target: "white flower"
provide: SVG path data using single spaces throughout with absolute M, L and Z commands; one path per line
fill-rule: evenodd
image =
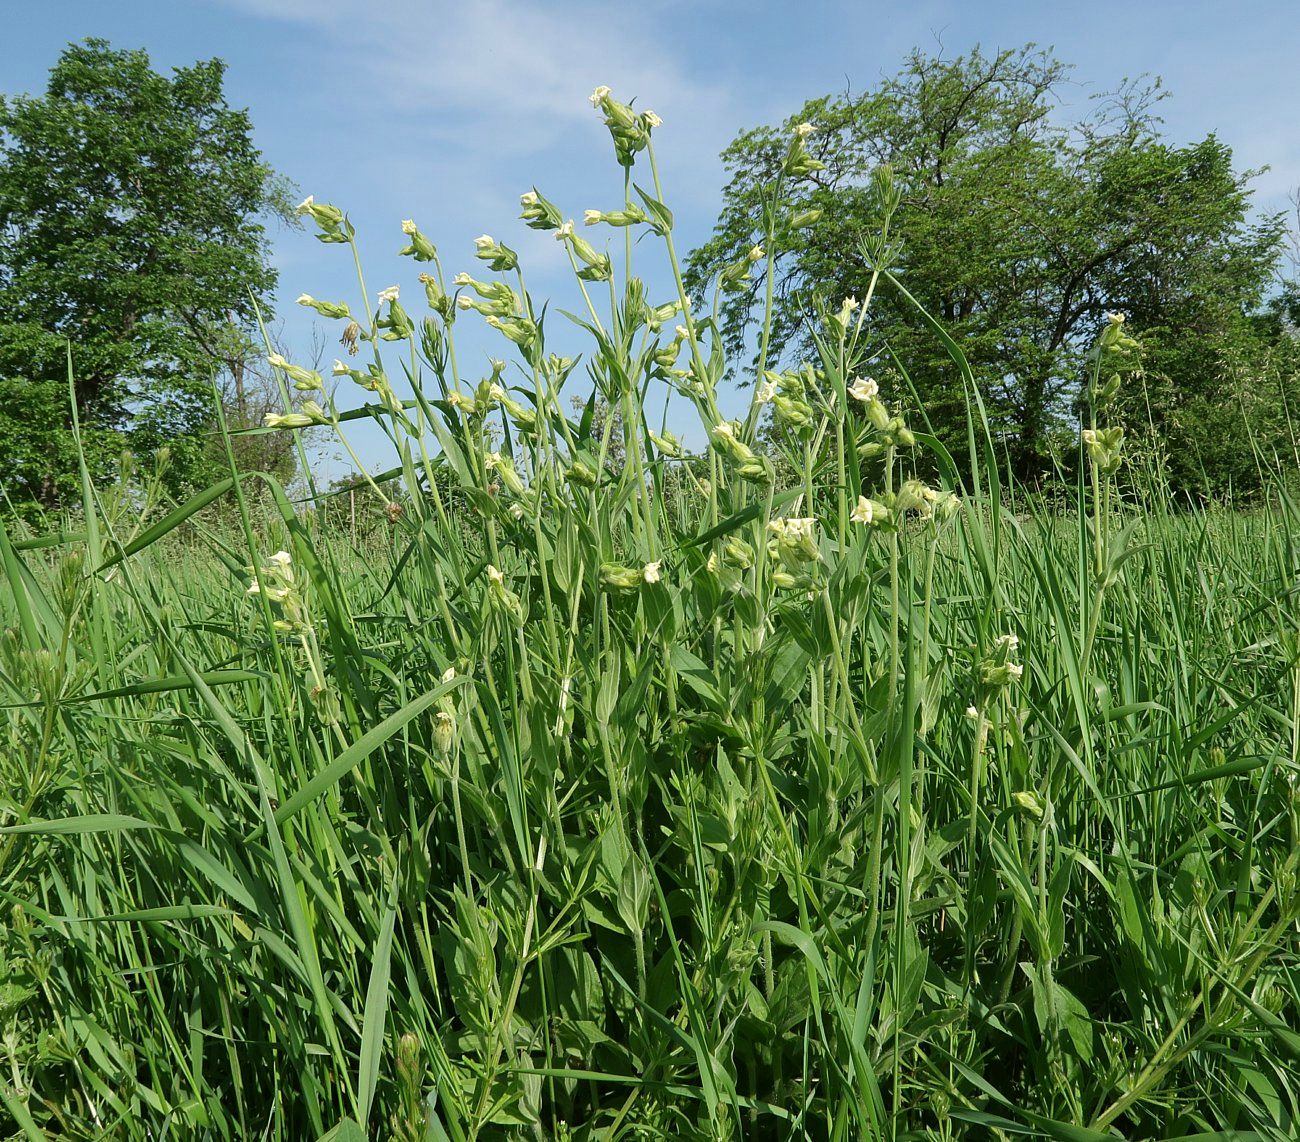
M 643 115 L 644 122 L 649 128 L 654 129 L 662 126 L 663 121 L 653 110 L 647 110 Z
M 295 209 L 296 213 L 300 214 L 308 212 L 314 204 L 314 196 L 309 194 Z
M 995 642 L 995 649 L 1001 649 L 1005 648 L 1008 652 L 1016 652 L 1019 648 L 1019 640 L 1017 635 L 1013 633 L 1009 633 L 999 637 Z
M 500 466 L 502 458 L 500 452 L 490 452 L 485 458 L 485 465 L 487 469 L 494 470 Z
M 811 517 L 790 517 L 785 520 L 785 530 L 787 536 L 793 539 L 812 539 L 816 520 Z
M 717 574 L 720 566 L 717 553 L 712 551 L 706 563 L 706 570 L 712 574 Z
M 466 272 L 462 271 L 455 275 L 453 279 L 453 284 L 460 286 L 469 286 L 474 284 L 474 279 Z
M 1122 325 L 1125 321 L 1125 316 L 1120 313 L 1107 313 L 1107 321 L 1115 325 Z
M 674 334 L 681 340 L 685 340 L 689 339 L 689 332 L 685 326 L 679 324 L 675 326 Z
M 538 194 L 534 191 L 524 192 L 520 197 L 520 205 L 527 207 L 538 205 Z
M 489 389 L 489 398 L 496 401 L 504 400 L 507 395 L 504 388 L 498 384 L 492 384 Z
M 523 506 L 520 503 L 516 502 L 510 505 L 508 511 L 512 518 L 517 521 L 522 520 L 525 514 Z
M 853 522 L 870 525 L 875 517 L 875 503 L 864 495 L 859 497 L 858 503 L 850 513 L 850 518 Z
M 855 296 L 850 295 L 849 297 L 845 298 L 842 304 L 842 308 L 848 312 L 853 312 L 859 307 L 859 303 Z
M 489 234 L 484 234 L 474 239 L 474 243 L 477 249 L 481 251 L 492 247 L 496 244 L 494 239 Z
M 601 85 L 596 87 L 590 95 L 589 100 L 593 108 L 598 108 L 603 101 L 610 95 L 611 89 L 607 86 Z
M 341 359 L 335 359 L 332 369 L 332 375 L 337 376 L 349 375 L 351 370 L 348 365 L 344 363 Z
M 659 582 L 661 577 L 661 561 L 655 561 L 647 564 L 643 567 L 643 579 L 646 584 L 651 584 Z
M 810 122 L 805 122 L 795 126 L 794 133 L 798 138 L 803 139 L 809 136 L 815 131 L 815 127 Z
M 504 576 L 502 572 L 493 565 L 488 565 L 486 571 L 490 584 L 500 587 L 504 587 Z
M 1007 666 L 1008 675 L 1011 681 L 1018 681 L 1022 678 L 1025 668 L 1021 665 L 1010 662 Z
M 597 224 L 601 222 L 603 218 L 603 214 L 600 210 L 588 209 L 584 211 L 584 224 L 589 226 Z
M 291 564 L 291 555 L 286 551 L 280 550 L 269 557 L 269 562 L 277 567 L 282 572 L 288 569 Z
M 380 303 L 397 301 L 399 297 L 400 287 L 396 284 L 378 292 L 377 298 Z
M 296 303 L 300 305 L 308 306 L 312 305 L 315 301 L 314 297 L 306 293 L 302 293 L 296 300 Z
M 777 392 L 777 387 L 774 381 L 766 381 L 758 389 L 756 395 L 756 399 L 758 403 L 766 403 L 772 401 Z
M 555 236 L 556 241 L 562 241 L 574 235 L 574 224 L 572 220 L 567 220 L 558 227 Z
M 270 365 L 280 368 L 285 368 L 288 364 L 287 359 L 278 353 L 273 353 L 268 356 L 267 360 Z
M 736 435 L 733 425 L 729 422 L 724 421 L 715 426 L 712 431 L 714 436 L 723 439 L 734 440 Z
M 752 262 L 756 262 L 764 257 L 764 248 L 760 245 L 754 245 L 749 251 L 747 257 Z
M 858 377 L 848 391 L 850 396 L 865 403 L 877 397 L 879 390 L 877 382 L 870 378 L 864 378 Z
M 965 712 L 965 716 L 974 721 L 979 719 L 979 711 L 973 706 L 968 706 Z
M 462 310 L 467 310 L 471 308 L 473 303 L 471 299 L 467 296 L 462 295 L 457 298 L 457 307 Z

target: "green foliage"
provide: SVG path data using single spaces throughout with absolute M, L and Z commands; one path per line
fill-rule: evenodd
M 1300 614 L 1296 593 L 1300 508 L 1284 496 L 1253 516 L 1206 510 L 1176 515 L 1133 463 L 1120 411 L 1139 383 L 1141 346 L 1119 318 L 1092 336 L 1072 514 L 1034 513 L 1004 476 L 978 399 L 969 404 L 963 486 L 952 454 L 859 373 L 869 351 L 866 309 L 809 314 L 815 351 L 797 369 L 765 371 L 743 422 L 719 417 L 716 389 L 728 366 L 722 335 L 687 303 L 652 141 L 659 122 L 597 90 L 618 160 L 656 190 L 644 240 L 608 255 L 526 200 L 524 219 L 565 239 L 582 297 L 587 369 L 545 352 L 547 322 L 515 265 L 488 282 L 446 275 L 429 239 L 408 232 L 432 310 L 418 325 L 391 290 L 356 338 L 370 359 L 347 375 L 375 400 L 343 414 L 329 397 L 279 433 L 327 432 L 345 446 L 352 420 L 372 417 L 392 440 L 395 468 L 362 475 L 363 509 L 385 523 L 384 538 L 352 545 L 291 503 L 275 479 L 238 470 L 150 525 L 83 479 L 85 530 L 0 546 L 0 894 L 15 911 L 0 935 L 0 1131 L 74 1138 L 611 1139 L 1295 1138 L 1300 1112 L 1300 801 Z M 473 320 L 449 284 L 502 335 L 503 361 L 478 378 L 456 368 L 456 319 Z M 690 402 L 711 442 L 707 457 L 686 457 L 649 426 L 668 385 Z M 678 295 L 654 306 L 633 271 L 632 253 L 665 255 Z M 783 422 L 780 470 L 754 448 L 759 413 L 768 400 Z M 972 374 L 959 342 L 921 307 L 916 317 L 968 385 Z M 337 207 L 305 206 L 330 243 L 356 247 Z M 816 162 L 793 135 L 781 161 L 794 170 Z M 214 509 L 234 502 L 234 534 L 213 524 Z M 269 520 L 249 506 L 256 486 L 268 488 Z
M 0 99 L 0 442 L 3 488 L 12 506 L 65 504 L 79 486 L 67 393 L 67 346 L 72 343 L 76 395 L 92 477 L 110 477 L 121 449 L 149 450 L 165 443 L 173 449 L 172 479 L 178 489 L 208 480 L 213 469 L 203 455 L 198 436 L 213 426 L 211 384 L 216 375 L 245 365 L 251 352 L 255 297 L 265 313 L 275 279 L 262 217 L 288 214 L 287 191 L 252 144 L 249 116 L 228 106 L 222 91 L 224 66 L 218 59 L 176 69 L 170 79 L 153 71 L 144 51 L 117 51 L 99 39 L 69 46 L 52 70 L 45 94 Z
M 1159 86 L 1126 88 L 1101 100 L 1094 114 L 1068 129 L 1052 114 L 1067 71 L 1051 54 L 1027 48 L 985 56 L 978 50 L 951 60 L 914 53 L 901 73 L 868 92 L 811 100 L 780 127 L 742 132 L 722 155 L 732 175 L 714 237 L 690 257 L 692 289 L 766 235 L 776 261 L 772 345 L 806 349 L 813 294 L 830 304 L 871 293 L 875 270 L 888 268 L 957 336 L 975 372 L 997 437 L 1023 478 L 1038 478 L 1050 464 L 1054 439 L 1073 417 L 1087 342 L 1108 311 L 1124 312 L 1142 332 L 1168 399 L 1140 412 L 1170 454 L 1186 443 L 1176 426 L 1195 417 L 1194 408 L 1213 399 L 1220 377 L 1205 364 L 1224 354 L 1239 360 L 1254 344 L 1241 333 L 1272 283 L 1284 234 L 1280 215 L 1251 221 L 1249 175 L 1233 170 L 1231 150 L 1213 135 L 1183 148 L 1162 139 L 1153 110 Z M 951 446 L 965 440 L 965 395 L 961 382 L 907 301 L 888 289 L 875 302 L 870 330 L 884 370 L 895 356 L 905 363 L 933 426 Z M 761 310 L 765 283 L 757 280 L 723 300 L 722 315 L 731 348 L 741 350 L 756 307 Z M 889 243 L 863 246 L 882 216 L 871 176 L 888 165 L 901 196 Z M 805 175 L 782 174 L 785 140 L 793 123 L 812 124 L 807 146 L 824 167 Z M 814 222 L 793 229 L 791 219 L 810 208 L 822 212 Z M 1170 466 L 1172 478 L 1191 477 L 1187 463 Z M 1222 488 L 1226 473 L 1214 472 L 1213 487 Z

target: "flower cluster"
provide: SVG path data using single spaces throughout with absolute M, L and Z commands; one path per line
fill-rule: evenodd
M 635 161 L 635 155 L 648 145 L 652 130 L 662 125 L 662 121 L 652 110 L 638 114 L 630 106 L 613 100 L 609 86 L 601 85 L 594 89 L 590 97 L 590 102 L 595 109 L 602 112 L 614 143 L 617 160 L 620 165 L 631 168 Z
M 807 152 L 806 141 L 816 130 L 811 123 L 804 122 L 795 126 L 783 164 L 783 172 L 796 178 L 825 169 L 825 164 L 815 159 Z
M 979 681 L 983 686 L 995 689 L 1005 687 L 1022 680 L 1024 672 L 1023 666 L 1015 661 L 1014 656 L 1019 652 L 1019 640 L 1017 635 L 1009 633 L 1001 636 L 996 639 L 989 655 L 980 662 L 978 670 Z

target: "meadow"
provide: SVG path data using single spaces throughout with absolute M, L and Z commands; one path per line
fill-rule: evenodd
M 1098 331 L 1084 382 L 1077 474 L 1052 509 L 1008 482 L 961 348 L 932 322 L 969 394 L 968 446 L 958 458 L 929 433 L 901 362 L 882 359 L 870 336 L 870 296 L 810 305 L 815 351 L 805 363 L 769 362 L 765 324 L 752 362 L 727 360 L 708 303 L 687 299 L 654 153 L 656 119 L 596 90 L 623 171 L 622 204 L 578 229 L 537 191 L 522 196 L 522 221 L 562 242 L 585 303 L 576 315 L 547 312 L 527 291 L 516 251 L 484 235 L 476 249 L 486 277 L 444 276 L 439 252 L 413 221 L 402 228 L 429 314 L 413 318 L 394 287 L 360 310 L 303 295 L 359 351 L 334 365 L 336 383 L 365 389 L 365 408 L 341 413 L 317 370 L 274 356 L 286 403 L 262 431 L 328 434 L 347 448 L 350 423 L 372 417 L 391 437 L 395 464 L 359 492 L 374 532 L 353 542 L 310 510 L 268 477 L 233 466 L 228 478 L 180 506 L 84 483 L 82 508 L 45 536 L 0 530 L 0 897 L 0 1130 L 19 1138 L 424 1139 L 1293 1139 L 1300 1128 L 1300 815 L 1295 785 L 1300 749 L 1300 507 L 1280 491 L 1250 512 L 1176 505 L 1133 463 L 1107 409 L 1141 366 L 1140 342 L 1117 316 Z M 503 358 L 482 377 L 457 365 L 456 322 L 482 319 L 502 334 Z M 765 242 L 723 273 L 719 288 L 765 272 L 787 225 L 776 187 Z M 896 192 L 880 172 L 874 289 L 904 291 L 887 266 Z M 668 391 L 694 409 L 710 448 L 688 456 L 662 420 Z M 299 209 L 346 258 L 356 238 L 342 209 L 309 199 Z M 753 379 L 748 416 L 724 420 L 716 396 L 730 368 Z M 672 271 L 677 296 L 651 302 L 633 269 L 653 256 Z M 576 321 L 589 345 L 581 361 L 546 352 L 546 329 Z M 796 130 L 783 163 L 792 177 L 812 162 Z

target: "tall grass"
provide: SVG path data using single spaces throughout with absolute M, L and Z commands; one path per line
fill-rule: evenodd
M 412 224 L 405 253 L 422 262 L 431 316 L 417 324 L 391 292 L 351 328 L 366 355 L 335 368 L 376 395 L 365 411 L 390 435 L 398 464 L 370 487 L 392 542 L 352 546 L 316 529 L 271 479 L 232 468 L 229 480 L 148 526 L 85 483 L 81 531 L 22 541 L 0 530 L 3 728 L 0 887 L 11 918 L 0 944 L 1 1124 L 19 1137 L 436 1139 L 545 1138 L 1294 1138 L 1298 1128 L 1297 756 L 1300 751 L 1297 507 L 1284 500 L 1257 514 L 1174 513 L 1134 495 L 1104 416 L 1108 385 L 1132 366 L 1133 343 L 1113 324 L 1098 341 L 1076 516 L 1037 513 L 1001 481 L 973 387 L 966 485 L 950 455 L 869 384 L 871 296 L 817 315 L 817 355 L 805 368 L 770 370 L 765 326 L 751 414 L 725 423 L 715 396 L 728 366 L 711 316 L 684 296 L 651 137 L 658 122 L 596 92 L 626 175 L 613 257 L 582 241 L 540 194 L 525 195 L 524 220 L 562 240 L 584 292 L 585 361 L 548 356 L 545 321 L 508 246 L 479 241 L 491 280 L 445 279 L 435 249 Z M 454 325 L 475 307 L 509 338 L 513 361 L 480 380 L 457 367 Z M 693 405 L 711 442 L 707 458 L 686 457 L 656 419 L 669 388 Z M 349 419 L 329 400 L 272 417 L 273 432 L 327 428 L 346 443 Z M 636 258 L 665 256 L 679 295 L 655 307 L 633 273 Z M 881 173 L 874 289 L 903 289 L 885 270 L 893 190 Z M 306 202 L 324 240 L 352 247 L 354 232 L 341 211 Z M 780 469 L 754 444 L 763 402 L 784 429 Z M 789 224 L 777 184 L 757 265 L 767 265 Z M 797 134 L 781 163 L 788 178 L 811 163 Z M 216 498 L 235 505 L 235 537 L 210 523 Z M 285 381 L 315 393 L 320 377 L 283 361 Z M 270 522 L 252 508 L 252 489 L 269 488 Z M 944 474 L 941 489 L 919 483 L 916 464 Z M 724 272 L 724 285 L 753 273 L 749 259 Z M 350 322 L 337 303 L 305 302 Z

